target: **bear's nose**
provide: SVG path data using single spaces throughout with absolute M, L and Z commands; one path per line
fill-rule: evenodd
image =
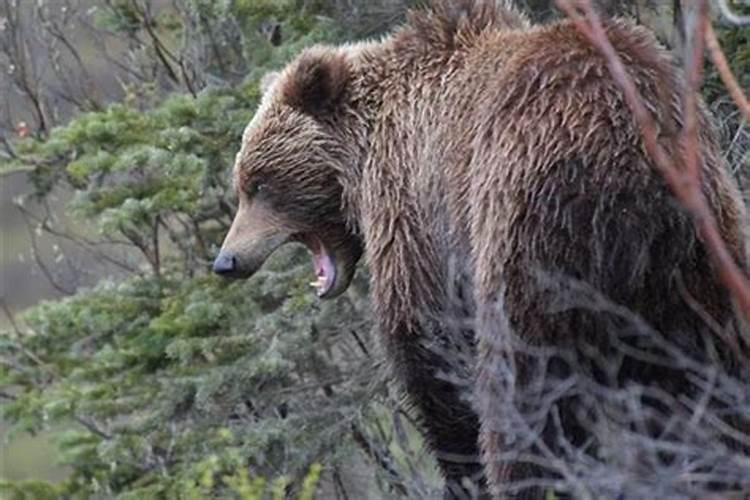
M 230 252 L 224 251 L 220 251 L 213 264 L 213 272 L 220 275 L 228 275 L 232 274 L 235 270 L 236 266 L 236 259 L 234 255 Z

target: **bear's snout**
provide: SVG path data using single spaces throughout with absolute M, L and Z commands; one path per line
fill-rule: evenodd
M 220 251 L 213 264 L 213 272 L 222 276 L 231 276 L 235 272 L 237 267 L 235 255 L 231 252 L 227 251 Z

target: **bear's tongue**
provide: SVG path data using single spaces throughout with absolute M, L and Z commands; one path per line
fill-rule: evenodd
M 332 257 L 327 252 L 325 248 L 319 240 L 316 239 L 308 243 L 312 254 L 313 263 L 317 279 L 309 284 L 317 289 L 317 296 L 322 297 L 330 291 L 334 284 L 336 271 Z

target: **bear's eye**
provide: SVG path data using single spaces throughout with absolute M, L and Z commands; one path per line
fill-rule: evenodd
M 256 195 L 262 192 L 266 189 L 266 185 L 264 183 L 260 182 L 253 182 L 247 187 L 246 192 L 251 197 Z

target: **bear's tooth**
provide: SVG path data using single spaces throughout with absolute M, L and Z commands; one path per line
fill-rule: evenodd
M 312 282 L 309 283 L 310 286 L 319 289 L 317 290 L 322 290 L 326 285 L 327 281 L 325 277 L 323 276 L 319 276 L 316 281 Z

